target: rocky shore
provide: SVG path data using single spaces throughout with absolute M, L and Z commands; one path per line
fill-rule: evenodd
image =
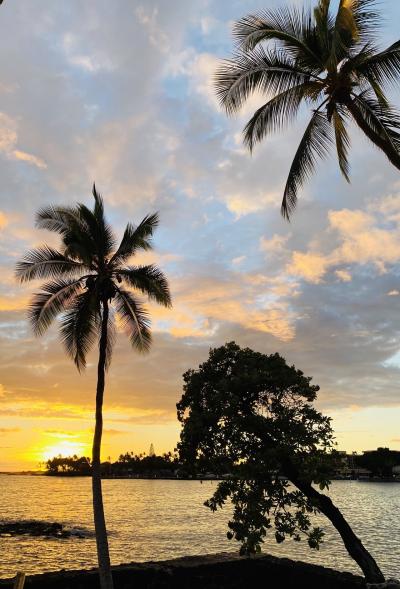
M 113 567 L 115 589 L 209 589 L 249 589 L 249 587 L 265 586 L 271 589 L 296 589 L 304 587 L 308 589 L 357 589 L 367 587 L 362 577 L 292 560 L 263 555 L 249 559 L 226 553 L 201 557 L 187 557 L 168 561 L 126 564 Z M 82 571 L 64 571 L 28 576 L 25 585 L 25 589 L 99 589 L 98 576 L 96 570 L 86 570 Z M 0 589 L 12 589 L 12 580 L 0 580 Z
M 25 536 L 29 536 L 55 538 L 85 538 L 94 534 L 81 528 L 67 528 L 62 524 L 55 522 L 50 522 L 34 520 L 22 520 L 24 521 L 10 522 L 0 522 L 0 537 Z

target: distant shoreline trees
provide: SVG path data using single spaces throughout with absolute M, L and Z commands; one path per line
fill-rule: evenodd
M 125 454 L 121 454 L 115 462 L 107 461 L 101 463 L 101 471 L 102 477 L 119 477 L 123 478 L 137 475 L 152 478 L 164 477 L 167 478 L 176 477 L 176 471 L 179 470 L 180 465 L 178 461 L 178 457 L 170 452 L 159 455 L 154 455 L 135 454 L 132 452 L 126 452 Z M 92 471 L 90 458 L 74 455 L 69 457 L 57 456 L 50 459 L 45 463 L 46 475 L 53 476 L 90 476 Z
M 361 454 L 340 452 L 333 449 L 330 464 L 326 463 L 327 475 L 331 480 L 347 478 L 358 479 L 361 475 L 363 480 L 382 481 L 397 481 L 400 474 L 400 451 L 392 450 L 388 448 L 378 448 L 372 451 L 365 451 Z M 118 459 L 113 462 L 109 460 L 101 463 L 101 473 L 103 478 L 127 478 L 132 476 L 147 478 L 194 478 L 193 473 L 184 467 L 177 454 L 168 452 L 161 455 L 151 454 L 136 454 L 132 452 L 126 452 L 119 455 Z M 43 465 L 47 476 L 91 476 L 91 461 L 89 457 L 75 455 L 71 456 L 57 455 L 47 460 Z M 196 477 L 200 479 L 206 474 L 210 479 L 213 475 L 218 478 L 216 473 L 197 473 Z

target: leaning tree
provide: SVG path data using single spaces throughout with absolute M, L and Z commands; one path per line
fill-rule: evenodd
M 259 550 L 270 528 L 274 528 L 276 541 L 281 542 L 290 537 L 297 541 L 306 536 L 310 548 L 318 548 L 323 536 L 322 528 L 312 526 L 311 514 L 319 512 L 327 517 L 339 533 L 349 554 L 361 568 L 367 581 L 371 583 L 383 582 L 384 578 L 377 564 L 328 495 L 316 490 L 316 483 L 322 492 L 329 484 L 329 471 L 334 440 L 330 420 L 313 407 L 319 387 L 311 384 L 311 379 L 293 366 L 289 366 L 279 354 L 267 355 L 244 349 L 232 342 L 222 347 L 210 350 L 209 358 L 195 370 L 189 370 L 184 375 L 184 391 L 181 401 L 177 404 L 178 418 L 182 424 L 181 438 L 178 447 L 181 459 L 187 467 L 199 472 L 210 470 L 224 476 L 213 496 L 205 503 L 213 510 L 223 506 L 229 498 L 233 505 L 233 515 L 229 525 L 228 537 L 241 541 L 241 554 L 250 554 Z
M 40 209 L 36 218 L 36 227 L 58 233 L 61 237 L 61 246 L 58 250 L 46 245 L 29 251 L 16 266 L 16 275 L 22 283 L 40 278 L 49 280 L 33 298 L 29 308 L 29 317 L 36 335 L 42 336 L 59 315 L 61 338 L 67 352 L 80 371 L 85 368 L 87 355 L 96 340 L 99 346 L 94 437 L 92 453 L 92 478 L 93 506 L 101 589 L 112 589 L 113 585 L 103 504 L 101 480 L 101 444 L 103 425 L 103 400 L 105 385 L 105 373 L 110 364 L 115 334 L 115 315 L 119 316 L 134 349 L 140 352 L 147 352 L 151 343 L 150 320 L 138 294 L 167 307 L 171 307 L 171 298 L 167 281 L 163 273 L 154 265 L 130 265 L 131 258 L 142 250 L 150 250 L 152 246 L 152 235 L 158 224 L 158 214 L 147 215 L 138 226 L 128 223 L 118 248 L 113 231 L 105 218 L 102 199 L 93 185 L 94 206 L 92 210 L 83 204 L 72 206 L 50 206 Z
M 394 166 L 400 170 L 400 114 L 390 103 L 386 95 L 387 88 L 400 80 L 400 40 L 383 50 L 378 48 L 381 15 L 376 8 L 377 0 L 340 0 L 335 12 L 331 0 L 319 0 L 314 9 L 295 7 L 284 7 L 263 11 L 243 17 L 234 24 L 233 32 L 237 45 L 236 54 L 222 64 L 216 75 L 216 90 L 222 104 L 228 115 L 238 112 L 250 96 L 258 90 L 267 100 L 254 114 L 244 128 L 244 142 L 251 151 L 256 144 L 272 133 L 281 130 L 292 123 L 303 104 L 311 111 L 311 117 L 293 159 L 284 191 L 281 211 L 288 219 L 296 206 L 298 191 L 317 166 L 317 160 L 327 156 L 332 145 L 336 144 L 340 170 L 349 182 L 348 152 L 350 145 L 348 126 L 350 122 L 355 123 L 373 144 L 383 151 Z

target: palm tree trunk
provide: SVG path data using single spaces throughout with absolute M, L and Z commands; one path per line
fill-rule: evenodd
M 282 460 L 282 465 L 284 473 L 288 478 L 313 504 L 322 513 L 328 518 L 339 533 L 349 554 L 357 563 L 363 572 L 365 579 L 368 583 L 383 583 L 385 579 L 375 560 L 362 543 L 360 539 L 355 535 L 352 529 L 340 511 L 328 496 L 318 492 L 309 482 L 302 479 L 296 467 L 293 463 L 290 458 L 286 457 Z
M 104 300 L 100 342 L 99 347 L 98 374 L 96 397 L 95 431 L 94 434 L 92 452 L 92 483 L 93 505 L 94 521 L 96 536 L 97 551 L 100 582 L 101 589 L 113 589 L 113 584 L 106 527 L 105 520 L 102 493 L 101 470 L 101 464 L 100 460 L 103 423 L 102 411 L 105 382 L 105 372 L 109 309 L 107 300 Z
M 383 137 L 377 133 L 368 125 L 356 104 L 350 99 L 346 104 L 346 105 L 354 119 L 356 123 L 369 139 L 383 151 L 393 165 L 400 170 L 400 153 Z

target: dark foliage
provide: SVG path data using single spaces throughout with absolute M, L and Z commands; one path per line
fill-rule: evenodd
M 290 485 L 289 481 L 280 475 L 286 475 L 286 463 L 288 459 L 301 470 L 301 475 L 305 480 L 316 482 L 322 489 L 328 485 L 329 460 L 333 437 L 330 420 L 315 409 L 312 404 L 319 389 L 300 371 L 288 365 L 279 354 L 266 355 L 242 348 L 232 342 L 222 347 L 210 350 L 209 359 L 196 370 L 190 370 L 184 374 L 184 394 L 177 406 L 179 419 L 183 426 L 178 450 L 186 468 L 203 472 L 210 470 L 225 477 L 207 504 L 214 511 L 231 499 L 234 510 L 229 526 L 228 537 L 237 539 L 241 544 L 241 552 L 248 554 L 259 551 L 267 534 L 274 533 L 277 543 L 290 537 L 297 541 L 305 536 L 311 548 L 318 548 L 323 536 L 322 529 L 312 526 L 310 516 L 318 509 L 302 492 Z
M 400 40 L 383 50 L 378 48 L 377 39 L 382 16 L 377 11 L 375 0 L 340 0 L 336 13 L 331 0 L 319 0 L 314 8 L 282 7 L 248 15 L 235 23 L 234 34 L 237 46 L 234 56 L 222 64 L 216 75 L 216 91 L 228 115 L 237 112 L 254 92 L 258 91 L 266 97 L 267 102 L 256 111 L 244 129 L 244 143 L 251 149 L 268 135 L 291 124 L 304 103 L 312 112 L 312 117 L 293 159 L 283 196 L 281 213 L 288 219 L 295 208 L 299 190 L 315 169 L 318 159 L 327 157 L 331 145 L 335 143 L 340 168 L 345 178 L 349 180 L 348 154 L 350 143 L 347 127 L 350 120 L 354 121 L 374 144 L 385 153 L 393 165 L 400 169 L 400 119 L 398 111 L 389 104 L 385 93 L 390 86 L 398 82 L 400 71 Z

